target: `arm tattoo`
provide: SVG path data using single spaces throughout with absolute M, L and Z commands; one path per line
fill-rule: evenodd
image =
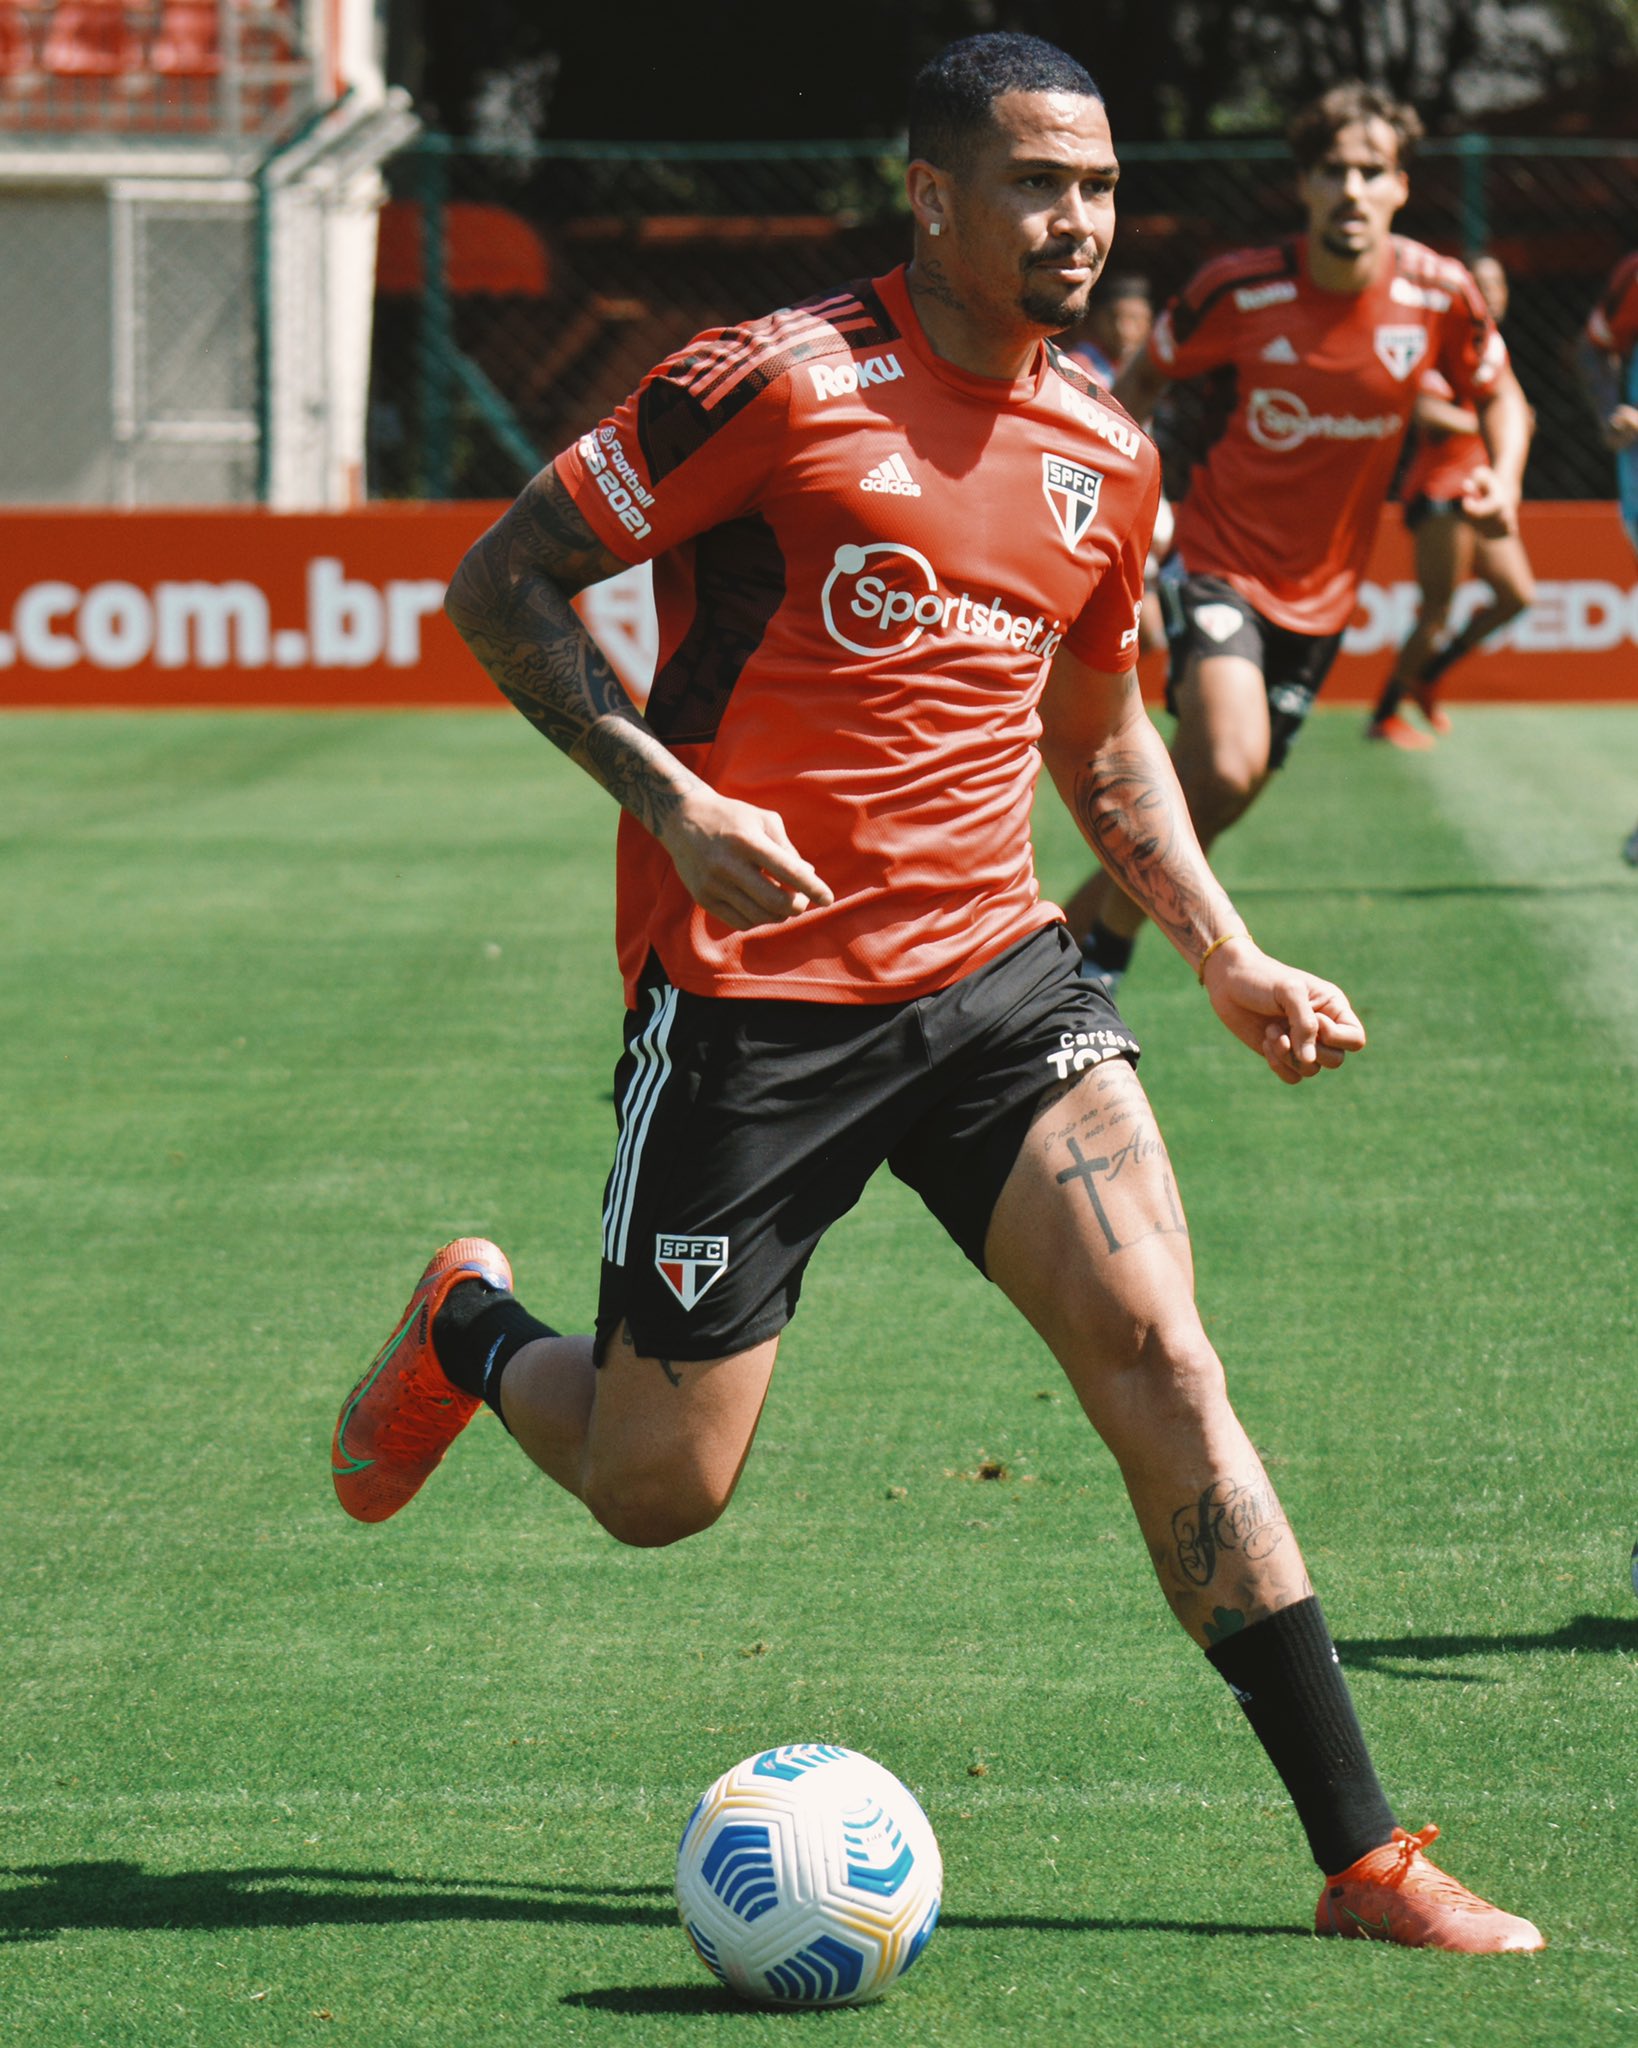
M 651 830 L 657 831 L 679 799 L 666 769 L 667 753 L 651 735 L 612 667 L 571 608 L 570 598 L 586 585 L 618 572 L 625 565 L 598 541 L 555 472 L 549 467 L 533 480 L 512 508 L 469 550 L 450 585 L 445 609 L 480 663 L 502 692 L 537 730 L 584 768 Z
M 1076 772 L 1072 800 L 1079 825 L 1113 879 L 1175 940 L 1197 947 L 1200 932 L 1208 929 L 1213 880 L 1189 825 L 1180 790 L 1169 775 L 1163 780 L 1141 750 L 1102 749 Z

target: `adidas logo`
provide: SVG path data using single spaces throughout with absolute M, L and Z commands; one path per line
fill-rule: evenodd
M 896 452 L 860 479 L 860 487 L 863 491 L 917 497 L 922 494 L 921 487 L 914 479 L 902 455 Z
M 1280 335 L 1271 340 L 1261 351 L 1262 360 L 1281 363 L 1295 363 L 1299 360 L 1295 348 L 1286 336 Z

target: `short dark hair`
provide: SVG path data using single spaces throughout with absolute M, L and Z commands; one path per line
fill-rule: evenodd
M 908 120 L 908 156 L 951 171 L 964 168 L 980 135 L 992 125 L 994 100 L 1008 93 L 1063 92 L 1102 101 L 1102 96 L 1092 77 L 1078 61 L 1046 40 L 1022 33 L 998 32 L 971 36 L 954 42 L 926 64 L 912 82 Z
M 1287 128 L 1287 140 L 1300 170 L 1309 171 L 1321 161 L 1343 127 L 1375 120 L 1385 122 L 1396 134 L 1398 163 L 1403 168 L 1424 131 L 1422 123 L 1413 106 L 1395 99 L 1386 91 L 1357 80 L 1337 85 L 1298 111 Z

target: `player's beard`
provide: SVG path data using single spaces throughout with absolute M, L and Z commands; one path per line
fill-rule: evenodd
M 1083 285 L 1073 286 L 1049 282 L 1035 275 L 1033 266 L 1025 272 L 1024 287 L 1018 302 L 1021 310 L 1031 322 L 1049 332 L 1057 332 L 1078 322 L 1085 315 L 1097 272 Z
M 1026 288 L 1019 301 L 1021 310 L 1032 323 L 1052 334 L 1077 323 L 1085 314 L 1089 297 L 1089 287 L 1067 289 L 1063 287 L 1047 288 L 1037 284 Z

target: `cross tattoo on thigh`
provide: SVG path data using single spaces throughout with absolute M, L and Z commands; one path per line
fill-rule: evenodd
M 1076 1164 L 1056 1174 L 1057 1183 L 1061 1186 L 1076 1180 L 1084 1186 L 1106 1240 L 1107 1249 L 1112 1255 L 1123 1249 L 1122 1242 L 1113 1230 L 1096 1185 L 1096 1175 L 1107 1172 L 1111 1163 L 1107 1157 L 1088 1159 L 1082 1152 L 1076 1139 L 1072 1136 L 1067 1139 L 1068 1150 Z

